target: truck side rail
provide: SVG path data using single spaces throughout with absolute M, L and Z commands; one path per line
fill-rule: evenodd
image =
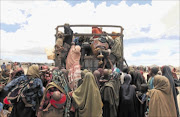
M 98 34 L 84 33 L 75 33 L 72 35 L 77 36 L 103 36 L 101 35 L 105 36 L 109 35 L 110 36 L 122 36 L 123 34 L 123 30 L 125 29 L 121 26 L 113 25 L 68 25 L 71 27 L 107 27 L 120 28 L 120 33 L 115 34 L 109 33 Z M 64 27 L 64 25 L 60 25 L 55 28 L 56 32 L 56 35 L 58 33 L 59 29 L 60 28 Z M 64 34 L 63 36 L 69 36 L 65 34 Z

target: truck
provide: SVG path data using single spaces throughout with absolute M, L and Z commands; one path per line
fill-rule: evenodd
M 128 66 L 124 58 L 123 39 L 124 36 L 123 33 L 124 28 L 122 26 L 114 25 L 75 25 L 65 24 L 63 25 L 59 25 L 55 28 L 56 32 L 55 37 L 55 60 L 54 58 L 55 63 L 55 67 L 64 68 L 66 67 L 66 59 L 71 46 L 72 41 L 73 42 L 81 47 L 81 56 L 80 61 L 81 69 L 89 69 L 93 71 L 101 67 L 105 69 L 105 68 L 110 69 L 108 68 L 112 68 L 112 65 L 117 67 L 121 70 L 123 69 L 124 63 Z M 74 33 L 72 29 L 73 27 L 79 28 L 83 28 L 88 27 L 92 28 L 92 33 Z M 101 31 L 103 27 L 110 28 L 119 28 L 119 32 L 115 32 L 109 33 Z M 63 32 L 58 29 L 63 28 L 64 28 L 64 32 Z M 96 47 L 95 43 L 100 46 Z M 105 45 L 108 44 L 107 49 Z M 110 52 L 107 56 L 107 51 L 108 53 L 110 50 Z M 112 41 L 113 43 L 112 45 L 111 42 Z M 108 42 L 110 39 L 111 41 Z

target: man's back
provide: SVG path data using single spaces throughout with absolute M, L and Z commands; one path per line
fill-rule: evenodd
M 6 65 L 4 64 L 2 64 L 1 67 L 2 70 L 6 70 Z

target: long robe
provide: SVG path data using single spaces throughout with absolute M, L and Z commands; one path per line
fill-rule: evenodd
M 78 80 L 81 79 L 81 74 L 80 65 L 79 61 L 80 63 L 81 51 L 80 53 L 81 47 L 79 46 L 72 45 L 67 57 L 66 64 L 66 69 L 69 70 L 68 77 L 71 90 L 75 90 L 78 86 Z
M 150 100 L 149 105 L 149 117 L 177 117 L 176 109 L 175 104 L 173 98 L 173 94 L 171 89 L 170 84 L 167 78 L 163 76 L 157 75 L 154 78 L 154 89 L 150 90 L 149 93 Z
M 118 115 L 119 98 L 120 82 L 119 78 L 119 74 L 118 73 L 114 73 L 118 75 L 113 75 L 117 78 L 112 77 L 114 78 L 112 79 L 106 83 L 105 84 L 101 89 L 101 93 L 103 104 L 104 104 L 103 109 L 103 117 L 117 117 Z
M 102 117 L 102 104 L 100 92 L 97 85 L 94 77 L 92 73 L 88 72 L 87 74 L 86 72 L 84 79 L 83 78 L 83 83 L 73 92 L 72 96 L 78 108 L 79 116 L 80 117 Z
M 124 78 L 124 83 L 122 86 L 121 84 L 120 93 L 119 99 L 120 97 L 119 106 L 119 117 L 136 117 L 137 113 L 136 106 L 136 100 L 135 87 L 134 88 L 131 84 L 130 86 L 131 81 L 131 77 L 128 75 L 127 74 Z
M 166 77 L 167 79 L 168 77 L 168 79 L 170 83 L 170 84 L 173 94 L 175 104 L 177 113 L 177 116 L 179 116 L 179 109 L 177 101 L 177 95 L 175 86 L 174 79 L 172 75 L 172 73 L 170 67 L 166 66 L 164 66 L 162 70 L 162 75 Z

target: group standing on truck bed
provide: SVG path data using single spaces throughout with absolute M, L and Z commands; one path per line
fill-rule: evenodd
M 0 113 L 2 117 L 58 117 L 133 117 L 179 117 L 179 110 L 177 100 L 178 91 L 176 87 L 180 86 L 180 81 L 176 74 L 175 69 L 171 70 L 169 66 L 155 67 L 150 68 L 147 79 L 143 76 L 144 68 L 139 68 L 137 69 L 124 66 L 122 70 L 117 62 L 117 59 L 121 59 L 121 53 L 118 52 L 119 48 L 118 43 L 120 44 L 119 37 L 109 36 L 93 36 L 91 39 L 92 41 L 90 46 L 93 53 L 96 57 L 98 61 L 97 69 L 91 69 L 87 66 L 87 69 L 82 69 L 82 65 L 86 66 L 87 65 L 82 64 L 84 57 L 82 59 L 82 52 L 81 37 L 76 37 L 72 42 L 73 36 L 73 31 L 65 24 L 65 34 L 70 34 L 63 39 L 61 32 L 57 37 L 55 48 L 55 52 L 56 56 L 61 56 L 55 62 L 59 62 L 58 66 L 51 69 L 45 65 L 32 64 L 28 69 L 26 75 L 22 67 L 22 66 L 13 67 L 13 72 L 6 68 L 5 64 L 2 65 L 2 69 L 0 77 Z M 92 27 L 95 34 L 102 33 L 102 29 L 96 27 Z M 83 55 L 87 54 L 88 48 L 83 45 Z

